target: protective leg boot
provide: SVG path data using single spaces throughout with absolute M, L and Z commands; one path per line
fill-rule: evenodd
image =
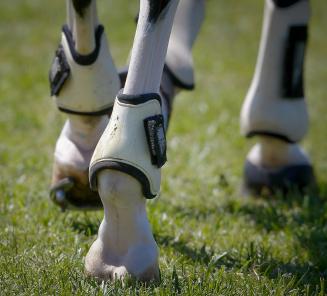
M 97 190 L 96 176 L 97 172 L 104 169 L 116 170 L 127 174 L 138 180 L 142 187 L 143 196 L 149 199 L 156 197 L 159 193 L 161 177 L 160 169 L 166 161 L 166 146 L 164 120 L 161 108 L 161 97 L 157 94 L 147 94 L 136 96 L 119 94 L 117 98 L 110 122 L 99 142 L 92 158 L 90 168 L 90 181 L 92 189 Z
M 245 187 L 259 194 L 264 188 L 271 192 L 279 189 L 286 191 L 291 187 L 302 189 L 310 185 L 313 179 L 313 172 L 309 159 L 296 143 L 300 141 L 306 133 L 308 128 L 308 115 L 304 92 L 303 73 L 305 52 L 308 32 L 307 27 L 309 16 L 309 3 L 305 0 L 266 0 L 263 28 L 259 52 L 255 73 L 241 112 L 241 131 L 246 137 L 258 136 L 261 141 L 252 149 L 247 158 L 244 171 Z

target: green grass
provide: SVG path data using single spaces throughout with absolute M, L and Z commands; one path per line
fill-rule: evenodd
M 310 132 L 302 144 L 312 157 L 318 179 L 319 192 L 302 197 L 297 195 L 267 199 L 243 198 L 240 194 L 242 167 L 246 154 L 254 142 L 246 140 L 239 135 L 239 111 L 253 74 L 261 29 L 263 1 L 246 0 L 232 1 L 214 0 L 208 1 L 207 18 L 195 49 L 195 57 L 197 89 L 193 92 L 180 94 L 177 98 L 168 136 L 169 146 L 169 161 L 163 171 L 162 193 L 160 199 L 148 203 L 149 218 L 161 252 L 160 261 L 162 280 L 159 285 L 147 286 L 131 281 L 123 287 L 120 283 L 99 283 L 84 276 L 83 259 L 96 235 L 102 212 L 79 213 L 75 212 L 62 213 L 48 200 L 48 189 L 51 173 L 53 148 L 65 118 L 56 108 L 49 98 L 47 72 L 59 38 L 60 27 L 64 20 L 64 1 L 2 1 L 0 8 L 0 104 L 1 108 L 0 125 L 0 295 L 251 295 L 322 295 L 326 294 L 327 258 L 327 143 L 326 138 L 327 116 L 327 74 L 326 1 L 312 0 L 313 6 L 306 74 L 308 102 L 311 118 Z M 117 65 L 123 65 L 133 40 L 134 28 L 133 18 L 137 10 L 137 1 L 117 1 L 99 1 L 100 16 L 105 25 Z

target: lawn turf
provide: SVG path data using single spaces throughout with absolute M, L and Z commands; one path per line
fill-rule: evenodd
M 327 144 L 326 138 L 327 118 L 327 37 L 327 1 L 313 0 L 310 39 L 306 64 L 306 80 L 308 103 L 311 120 L 310 132 L 302 143 L 313 159 L 320 192 L 301 196 L 295 194 L 267 199 L 245 198 L 241 196 L 242 168 L 246 154 L 255 142 L 246 140 L 239 135 L 239 116 L 240 108 L 253 74 L 261 31 L 263 0 L 208 1 L 207 17 L 194 51 L 196 71 L 196 91 L 182 93 L 177 97 L 168 135 L 168 162 L 163 171 L 162 193 L 159 199 L 148 203 L 148 214 L 160 250 L 161 284 L 145 286 L 131 280 L 123 286 L 119 283 L 98 283 L 84 275 L 83 260 L 96 235 L 103 212 L 68 212 L 63 214 L 49 201 L 48 190 L 52 167 L 52 158 L 55 142 L 65 119 L 64 115 L 59 113 L 49 97 L 47 74 L 60 34 L 60 28 L 65 18 L 65 1 L 11 0 L 0 3 L 0 104 L 2 112 L 0 118 L 0 295 L 269 295 L 322 295 L 326 292 L 327 258 Z M 135 28 L 134 19 L 137 9 L 137 1 L 99 1 L 99 14 L 108 34 L 113 55 L 118 66 L 123 66 L 132 43 Z

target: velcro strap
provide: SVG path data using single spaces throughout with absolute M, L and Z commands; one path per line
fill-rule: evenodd
M 304 95 L 303 72 L 305 51 L 306 49 L 306 44 L 308 36 L 308 30 L 306 25 L 297 25 L 295 26 L 291 26 L 289 30 L 288 39 L 286 44 L 284 60 L 284 66 L 282 86 L 282 96 L 288 98 L 302 98 Z
M 62 45 L 59 45 L 58 49 L 56 51 L 55 56 L 53 60 L 51 68 L 49 72 L 49 80 L 50 84 L 51 96 L 57 95 L 59 94 L 61 89 L 65 82 L 68 78 L 70 74 L 70 68 L 65 55 Z
M 162 115 L 155 115 L 144 119 L 144 125 L 148 144 L 151 157 L 151 161 L 153 165 L 156 165 L 159 169 L 165 164 L 167 160 L 166 153 L 167 148 L 166 147 L 166 140 L 164 124 L 164 119 Z

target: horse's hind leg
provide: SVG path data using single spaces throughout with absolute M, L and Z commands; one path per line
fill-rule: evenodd
M 308 127 L 308 117 L 304 91 L 303 70 L 307 36 L 307 29 L 309 17 L 309 1 L 303 0 L 266 0 L 263 29 L 256 68 L 253 80 L 242 108 L 241 117 L 241 125 L 242 131 L 247 137 L 257 136 L 258 142 L 248 154 L 244 172 L 245 188 L 256 193 L 261 193 L 267 189 L 269 193 L 278 190 L 287 191 L 292 187 L 296 187 L 301 190 L 306 188 L 313 183 L 313 170 L 307 155 L 303 151 L 297 143 L 305 137 Z
M 50 73 L 51 94 L 54 98 L 59 110 L 66 113 L 68 118 L 56 144 L 51 193 L 52 200 L 64 209 L 72 207 L 82 209 L 93 208 L 101 206 L 101 202 L 97 193 L 92 192 L 89 188 L 88 173 L 89 163 L 96 145 L 108 122 L 108 116 L 112 108 L 115 96 L 120 86 L 118 76 L 110 55 L 103 27 L 98 22 L 95 0 L 67 0 L 67 24 L 63 26 L 61 42 L 57 50 Z
M 192 48 L 199 33 L 205 14 L 205 0 L 180 0 L 174 21 L 165 62 L 165 68 L 171 76 L 172 80 L 176 86 L 181 89 L 192 90 L 195 85 Z

